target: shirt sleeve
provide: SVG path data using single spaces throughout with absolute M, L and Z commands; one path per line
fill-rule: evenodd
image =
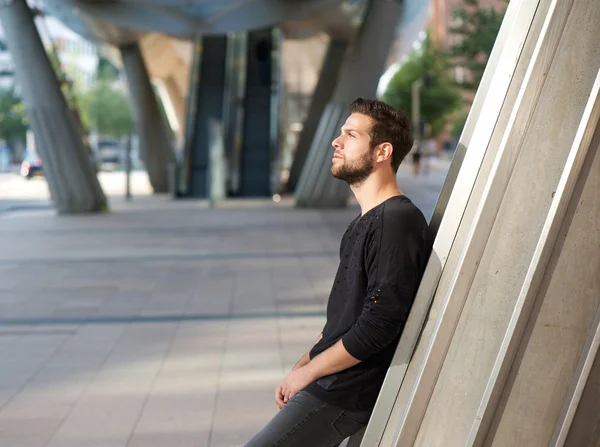
M 363 361 L 383 349 L 398 337 L 404 326 L 421 279 L 427 255 L 427 226 L 421 213 L 416 209 L 392 209 L 387 211 L 384 207 L 380 223 L 374 232 L 368 244 L 365 264 L 368 278 L 367 295 L 364 300 L 362 312 L 358 319 L 348 332 L 342 338 L 342 342 L 347 351 L 357 359 Z

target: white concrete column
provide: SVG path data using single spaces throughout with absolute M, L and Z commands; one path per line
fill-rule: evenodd
M 154 193 L 165 193 L 169 191 L 169 165 L 175 161 L 167 123 L 162 113 L 152 85 L 138 44 L 121 45 L 120 49 L 126 74 L 139 141 L 140 154 L 146 168 Z
M 330 172 L 332 152 L 331 143 L 339 133 L 339 130 L 349 115 L 348 106 L 358 97 L 375 98 L 377 83 L 382 74 L 401 12 L 401 2 L 394 0 L 371 0 L 360 31 L 350 53 L 348 53 L 342 65 L 340 76 L 331 100 L 324 110 L 315 135 L 296 190 L 296 205 L 303 207 L 342 207 L 346 205 L 350 190 L 346 183 L 333 177 Z
M 540 30 L 543 23 L 543 17 L 537 22 L 531 23 L 538 6 L 537 2 L 521 1 L 512 2 L 507 11 L 459 142 L 453 161 L 430 224 L 431 229 L 437 234 L 431 257 L 397 350 L 365 435 L 365 445 L 392 445 L 397 432 L 406 428 L 415 430 L 419 426 L 413 419 L 422 417 L 426 404 L 426 400 L 409 401 L 412 390 L 405 382 L 416 383 L 420 364 L 428 350 L 422 345 L 420 350 L 414 352 L 417 341 L 431 335 L 432 326 L 425 326 L 425 332 L 421 333 L 442 274 L 449 275 L 446 266 L 457 266 L 458 250 L 451 251 L 453 246 L 464 245 L 465 231 L 459 231 L 459 226 L 467 227 L 466 223 L 474 220 L 477 209 L 472 198 L 482 195 L 479 179 L 488 178 L 498 147 L 490 145 L 490 141 L 496 141 L 498 134 L 502 135 L 508 124 L 512 109 L 502 106 L 514 101 L 524 80 L 526 68 L 534 50 L 535 42 L 526 42 L 527 35 Z M 409 418 L 406 410 L 409 405 L 413 407 Z
M 439 258 L 435 250 L 427 272 L 442 268 L 439 283 L 425 279 L 420 288 L 432 286 L 435 292 L 432 306 L 414 353 L 406 349 L 406 330 L 386 382 L 400 372 L 401 385 L 382 436 L 373 445 L 458 446 L 559 445 L 596 445 L 598 435 L 593 428 L 598 414 L 578 410 L 589 408 L 600 387 L 592 372 L 597 371 L 598 325 L 600 318 L 600 204 L 596 196 L 600 185 L 600 167 L 597 154 L 600 143 L 600 48 L 596 39 L 600 32 L 600 3 L 581 0 L 532 2 L 525 0 L 511 2 L 506 19 L 512 22 L 511 33 L 503 36 L 504 48 L 497 69 L 500 74 L 509 65 L 515 51 L 518 62 L 510 78 L 498 77 L 497 91 L 488 92 L 481 114 L 495 101 L 501 100 L 502 108 L 495 122 L 477 121 L 456 183 L 457 187 L 465 177 L 476 176 L 471 190 L 453 189 L 435 244 L 452 244 L 448 253 Z M 456 235 L 444 233 L 448 222 L 459 219 Z M 399 364 L 400 354 L 409 354 L 408 370 Z M 480 164 L 474 163 L 472 153 L 484 153 Z M 502 93 L 502 79 L 511 79 L 509 89 Z M 493 129 L 488 138 L 480 138 L 487 125 Z M 425 298 L 420 289 L 415 307 L 423 308 L 418 301 Z M 460 196 L 467 198 L 467 204 L 457 208 Z M 407 328 L 415 317 L 414 307 Z
M 299 137 L 289 178 L 287 185 L 287 190 L 294 191 L 298 183 L 301 174 L 306 164 L 307 157 L 311 147 L 311 143 L 315 137 L 318 125 L 323 116 L 324 110 L 328 103 L 334 90 L 338 79 L 341 66 L 348 48 L 348 43 L 342 40 L 338 40 L 331 38 L 328 44 L 327 51 L 324 57 L 317 84 L 312 96 L 310 106 Z
M 81 130 L 65 100 L 35 25 L 32 14 L 25 0 L 15 0 L 0 3 L 0 18 L 4 31 L 4 35 L 15 66 L 16 79 L 20 86 L 29 121 L 35 136 L 37 149 L 43 162 L 43 170 L 48 183 L 51 195 L 57 209 L 61 213 L 94 212 L 107 210 L 106 199 L 98 181 L 91 160 L 91 154 L 87 153 L 83 144 Z

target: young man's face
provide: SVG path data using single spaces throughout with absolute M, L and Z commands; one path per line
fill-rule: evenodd
M 353 113 L 346 121 L 342 128 L 339 136 L 331 144 L 335 148 L 333 156 L 331 172 L 333 176 L 339 179 L 344 180 L 351 185 L 363 182 L 371 173 L 374 167 L 373 152 L 370 146 L 370 131 L 372 124 L 371 118 L 366 115 L 357 113 Z

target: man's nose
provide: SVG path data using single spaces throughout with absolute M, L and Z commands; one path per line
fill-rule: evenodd
M 335 138 L 332 142 L 332 146 L 336 149 L 338 149 L 340 146 L 340 144 L 338 140 L 339 140 L 339 137 Z

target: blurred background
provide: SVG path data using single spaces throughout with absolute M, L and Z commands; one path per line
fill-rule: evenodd
M 219 200 L 234 197 L 278 197 L 295 193 L 320 121 L 328 120 L 323 114 L 337 84 L 348 82 L 339 71 L 352 70 L 350 58 L 360 38 L 370 6 L 368 1 L 304 2 L 304 7 L 278 6 L 267 12 L 248 16 L 244 2 L 195 6 L 157 1 L 139 2 L 36 1 L 28 1 L 38 33 L 86 151 L 103 188 L 110 195 L 126 192 L 122 173 L 130 168 L 137 193 L 169 193 L 174 197 L 192 197 Z M 368 45 L 384 55 L 379 62 L 363 55 L 357 66 L 375 65 L 376 76 L 364 80 L 379 99 L 407 111 L 415 126 L 418 139 L 407 162 L 414 176 L 427 173 L 432 162 L 451 158 L 506 9 L 506 0 L 434 0 L 430 2 L 404 2 L 387 43 L 373 38 Z M 6 210 L 20 198 L 55 199 L 44 184 L 44 173 L 67 178 L 81 165 L 50 160 L 56 166 L 46 173 L 46 155 L 40 147 L 23 101 L 23 89 L 4 34 L 0 27 L 0 194 Z M 131 82 L 140 85 L 131 71 L 129 84 L 122 49 L 133 44 L 140 50 L 142 70 L 146 71 L 160 116 L 137 112 L 146 99 L 131 97 Z M 252 79 L 252 57 L 259 59 L 260 79 Z M 159 128 L 165 122 L 163 135 L 155 137 L 147 127 Z M 312 196 L 313 206 L 339 206 L 340 202 L 322 203 Z M 57 137 L 41 145 L 67 145 Z M 146 179 L 146 164 L 160 163 L 150 170 L 150 179 Z M 144 12 L 130 17 L 132 7 Z M 61 152 L 60 148 L 48 147 L 47 152 Z M 322 148 L 327 149 L 327 141 L 318 141 Z M 253 126 L 251 117 L 264 126 Z

